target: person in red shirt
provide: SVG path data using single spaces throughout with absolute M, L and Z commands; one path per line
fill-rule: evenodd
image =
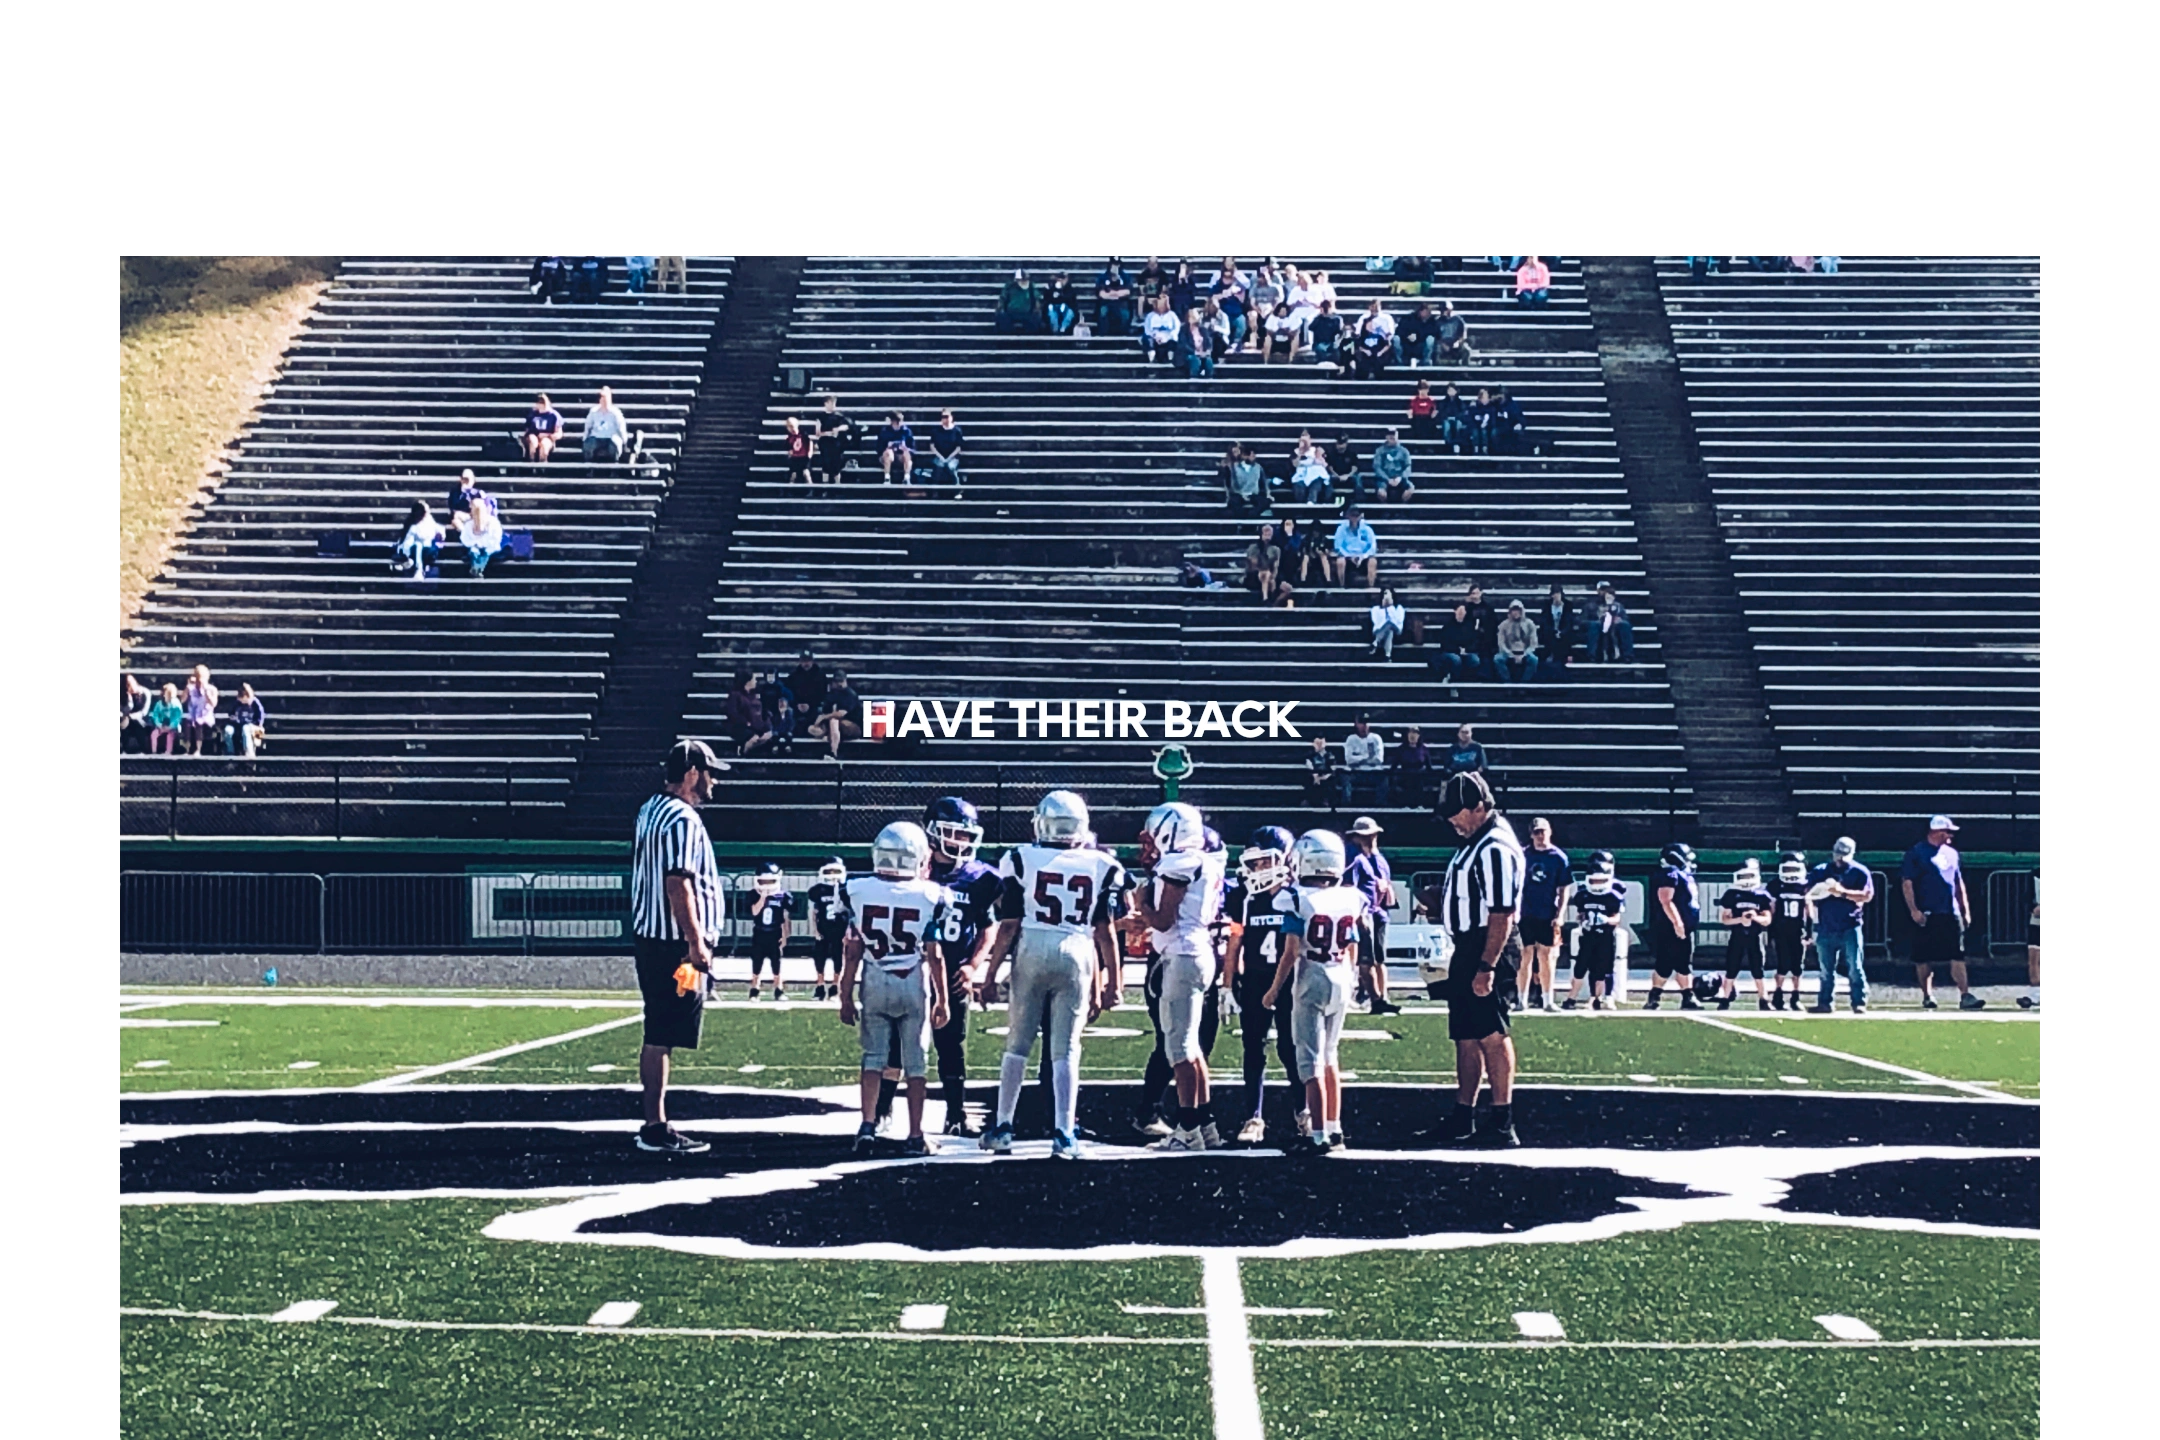
M 812 452 L 812 437 L 803 430 L 796 416 L 787 416 L 785 422 L 789 483 L 811 483 L 810 463 Z
M 1410 432 L 1413 437 L 1424 439 L 1438 438 L 1437 403 L 1430 392 L 1429 381 L 1421 379 L 1417 382 L 1415 392 L 1409 403 L 1407 412 Z

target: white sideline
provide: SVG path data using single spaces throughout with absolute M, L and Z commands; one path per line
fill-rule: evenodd
M 641 1012 L 569 1032 L 509 1046 L 439 1065 L 415 1070 L 365 1083 L 354 1088 L 362 1092 L 375 1092 L 402 1087 L 447 1073 L 488 1063 L 503 1058 L 583 1038 L 641 1022 L 644 1018 Z
M 1210 1342 L 1197 1337 L 991 1335 L 917 1331 L 791 1331 L 744 1328 L 666 1327 L 613 1327 L 525 1322 L 461 1322 L 327 1314 L 320 1323 L 400 1330 L 732 1339 L 1042 1345 L 1193 1346 Z M 1898 1340 L 1790 1340 L 1642 1341 L 1271 1338 L 1250 1342 L 1261 1347 L 1325 1349 L 1696 1351 L 1897 1349 L 1901 1350 L 2039 1348 L 2039 1338 L 1929 1338 Z M 233 1323 L 267 1323 L 279 1318 L 273 1315 L 123 1306 L 121 1316 Z
M 1245 1304 L 1237 1256 L 1213 1252 L 1203 1259 L 1202 1285 L 1206 1316 L 1216 1440 L 1263 1440 L 1264 1432 L 1257 1394 Z
M 1922 1083 L 1950 1088 L 1971 1095 L 1996 1101 L 2021 1104 L 2032 1103 L 1981 1084 L 1953 1080 L 1893 1064 L 1824 1047 L 1783 1035 L 1754 1029 L 1695 1012 L 1689 1012 L 1689 1018 L 1706 1025 L 1814 1054 L 1893 1074 Z

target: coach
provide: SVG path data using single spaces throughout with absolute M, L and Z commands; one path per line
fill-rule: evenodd
M 1961 937 L 1970 923 L 1970 910 L 1959 855 L 1950 839 L 1958 828 L 1948 816 L 1936 815 L 1930 819 L 1926 839 L 1912 846 L 1903 857 L 1900 873 L 1903 898 L 1917 930 L 1912 953 L 1923 1009 L 1936 1009 L 1932 981 L 1934 963 L 1948 962 L 1962 1010 L 1979 1010 L 1986 1003 L 1970 991 Z
M 682 1156 L 709 1150 L 708 1143 L 685 1136 L 666 1123 L 665 1100 L 672 1048 L 696 1048 L 700 1037 L 705 980 L 712 968 L 712 941 L 720 931 L 723 913 L 719 876 L 706 827 L 697 807 L 710 800 L 719 762 L 704 741 L 688 740 L 677 743 L 666 756 L 664 788 L 642 806 L 636 821 L 631 886 L 637 976 L 644 1005 L 643 1045 L 639 1064 L 644 1116 L 636 1144 L 643 1150 Z M 686 992 L 676 981 L 676 971 L 686 962 L 700 974 Z
M 1369 1003 L 1369 1014 L 1380 1015 L 1399 1013 L 1401 1007 L 1389 1002 L 1386 963 L 1389 911 L 1395 901 L 1391 870 L 1376 841 L 1384 829 L 1370 816 L 1359 816 L 1345 833 L 1354 848 L 1342 882 L 1359 890 L 1369 902 L 1367 916 L 1360 928 L 1358 960 L 1362 988 Z
M 1490 789 L 1480 774 L 1461 772 L 1443 782 L 1437 808 L 1463 840 L 1445 871 L 1440 894 L 1440 917 L 1453 942 L 1446 991 L 1450 1037 L 1456 1042 L 1458 1091 L 1456 1108 L 1443 1138 L 1460 1143 L 1475 1137 L 1474 1106 L 1482 1074 L 1490 1077 L 1492 1098 L 1489 1127 L 1480 1138 L 1485 1144 L 1506 1148 L 1520 1143 L 1512 1125 L 1511 1099 L 1516 1060 L 1507 1018 L 1523 953 L 1517 923 L 1525 866 L 1523 850 L 1508 821 L 1496 812 Z

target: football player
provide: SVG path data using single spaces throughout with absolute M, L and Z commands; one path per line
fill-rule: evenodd
M 1287 899 L 1285 891 L 1294 836 L 1285 827 L 1269 826 L 1256 830 L 1239 856 L 1238 874 L 1223 903 L 1227 922 L 1224 987 L 1240 1017 L 1243 1057 L 1244 1107 L 1249 1115 L 1238 1134 L 1238 1141 L 1255 1145 L 1266 1138 L 1262 1111 L 1268 1040 L 1272 1030 L 1280 1060 L 1297 1097 L 1292 1103 L 1302 1106 L 1290 1005 L 1262 1003 L 1273 986 L 1283 947 L 1286 912 L 1277 905 Z
M 947 975 L 937 942 L 954 899 L 948 889 L 927 878 L 931 844 L 923 829 L 911 822 L 897 821 L 882 828 L 871 846 L 873 874 L 845 882 L 843 903 L 849 922 L 840 987 L 840 1021 L 858 1027 L 862 1058 L 860 1084 L 862 1119 L 853 1147 L 858 1157 L 874 1150 L 879 1093 L 887 1059 L 896 1046 L 907 1085 L 909 1126 L 905 1154 L 920 1156 L 931 1152 L 923 1130 L 928 1052 L 932 1029 L 948 1019 Z M 856 1001 L 858 973 L 861 980 L 861 1004 Z
M 1002 886 L 996 871 L 975 857 L 984 833 L 975 807 L 963 798 L 946 795 L 926 806 L 924 824 L 931 842 L 930 878 L 946 887 L 955 897 L 939 939 L 949 978 L 949 1019 L 934 1031 L 939 1081 L 945 1104 L 944 1134 L 974 1134 L 965 1117 L 966 1049 L 970 990 L 979 983 L 995 927 L 995 912 Z
M 1298 1071 L 1304 1078 L 1312 1133 L 1292 1152 L 1319 1156 L 1345 1143 L 1341 1125 L 1340 1039 L 1355 983 L 1358 939 L 1369 905 L 1363 893 L 1340 882 L 1348 864 L 1343 838 L 1331 831 L 1313 830 L 1299 836 L 1291 848 L 1291 864 L 1298 883 L 1287 895 L 1284 952 L 1275 977 L 1262 1000 L 1262 1009 L 1272 1009 L 1290 987 Z
M 1584 883 L 1574 891 L 1571 901 L 1575 921 L 1573 963 L 1574 985 L 1562 1008 L 1575 1009 L 1579 1001 L 1573 990 L 1588 982 L 1593 1012 L 1615 1009 L 1613 996 L 1615 969 L 1625 965 L 1629 933 L 1624 919 L 1627 887 L 1615 877 L 1615 863 L 1609 850 L 1592 851 Z
M 1132 908 L 1150 930 L 1150 946 L 1160 972 L 1159 1017 L 1165 1055 L 1173 1071 L 1176 1093 L 1170 1133 L 1156 1148 L 1179 1151 L 1221 1148 L 1223 1143 L 1213 1117 L 1210 1079 L 1201 1037 L 1203 1009 L 1217 974 L 1211 930 L 1220 911 L 1225 852 L 1206 848 L 1206 831 L 1200 812 L 1188 803 L 1170 802 L 1154 807 L 1137 836 L 1138 858 L 1151 874 L 1133 895 Z
M 813 965 L 815 982 L 814 999 L 821 1001 L 839 994 L 837 979 L 842 961 L 843 941 L 848 931 L 844 887 L 848 878 L 844 859 L 833 855 L 819 868 L 816 882 L 806 892 L 806 903 L 814 925 Z
M 1668 844 L 1660 855 L 1660 870 L 1654 879 L 1649 921 L 1654 953 L 1651 988 L 1643 1009 L 1658 1010 L 1666 981 L 1676 979 L 1683 1010 L 1697 1010 L 1702 1007 L 1693 992 L 1693 955 L 1700 916 L 1699 894 L 1694 871 L 1694 851 L 1682 842 Z
M 1799 985 L 1809 945 L 1808 929 L 1814 911 L 1808 899 L 1807 866 L 1803 852 L 1789 850 L 1781 855 L 1776 879 L 1770 887 L 1772 910 L 1767 936 L 1771 955 L 1773 1009 L 1800 1009 Z
M 1737 993 L 1737 977 L 1745 971 L 1753 976 L 1759 1011 L 1772 1008 L 1764 987 L 1764 965 L 1767 930 L 1775 911 L 1775 901 L 1763 884 L 1759 861 L 1749 856 L 1735 872 L 1732 885 L 1718 900 L 1721 922 L 1727 926 L 1725 973 L 1716 1008 L 1728 1010 Z
M 1082 1031 L 1087 1021 L 1115 1003 L 1120 961 L 1112 931 L 1116 897 L 1124 888 L 1124 868 L 1111 853 L 1089 847 L 1088 809 L 1078 794 L 1054 789 L 1037 804 L 1033 822 L 1035 841 L 1006 849 L 1000 861 L 999 923 L 981 974 L 986 993 L 1008 956 L 1012 962 L 1006 1045 L 1001 1057 L 996 1124 L 982 1136 L 982 1148 L 1001 1154 L 1011 1152 L 1014 1115 L 1030 1052 L 1047 1023 L 1046 1049 L 1053 1062 L 1053 1158 L 1076 1159 L 1079 1155 L 1075 1129 Z
M 753 877 L 753 894 L 749 909 L 752 928 L 750 950 L 751 974 L 747 997 L 753 1001 L 758 998 L 760 969 L 769 962 L 773 977 L 774 1000 L 785 1000 L 781 966 L 787 939 L 792 899 L 779 865 L 768 861 Z

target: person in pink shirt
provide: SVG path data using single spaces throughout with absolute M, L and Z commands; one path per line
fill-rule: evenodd
M 1519 304 L 1542 304 L 1548 302 L 1551 282 L 1550 270 L 1537 255 L 1530 255 L 1516 271 L 1515 298 Z

